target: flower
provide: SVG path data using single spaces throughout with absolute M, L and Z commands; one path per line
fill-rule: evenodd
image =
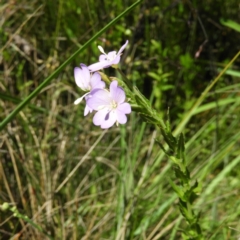
M 118 87 L 118 83 L 117 81 L 113 81 L 110 85 L 110 91 L 105 90 L 101 89 L 96 89 L 91 92 L 91 98 L 87 98 L 87 105 L 92 109 L 97 111 L 95 115 L 94 114 L 93 122 L 96 126 L 100 126 L 104 129 L 109 128 L 116 122 L 116 124 L 120 123 L 121 124 L 125 124 L 127 121 L 126 113 L 127 114 L 131 113 L 131 107 L 129 103 L 124 102 L 125 100 L 125 94 L 124 90 L 120 87 Z
M 101 78 L 100 74 L 96 72 L 91 75 L 87 66 L 83 64 L 80 64 L 81 68 L 77 67 L 74 68 L 74 73 L 75 81 L 78 87 L 87 92 L 81 97 L 75 100 L 74 103 L 76 105 L 80 103 L 83 99 L 84 97 L 87 102 L 87 99 L 91 97 L 91 91 L 94 89 L 101 89 L 105 88 L 105 84 L 101 79 Z M 84 112 L 84 116 L 85 116 L 90 112 L 92 112 L 92 110 L 86 103 L 86 106 Z
M 104 68 L 111 67 L 109 66 L 115 65 L 119 63 L 121 54 L 126 47 L 128 43 L 128 39 L 125 44 L 122 46 L 118 52 L 118 54 L 116 51 L 112 51 L 107 54 L 105 53 L 103 48 L 100 46 L 98 46 L 99 49 L 102 54 L 101 54 L 99 58 L 99 62 L 93 64 L 89 66 L 88 67 L 91 72 L 94 72 Z

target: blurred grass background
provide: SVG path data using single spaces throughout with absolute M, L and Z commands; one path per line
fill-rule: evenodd
M 82 94 L 76 86 L 73 75 L 73 68 L 81 63 L 90 64 L 97 61 L 99 54 L 98 45 L 103 46 L 106 51 L 117 50 L 128 39 L 130 43 L 122 57 L 122 69 L 147 97 L 152 99 L 153 105 L 166 120 L 169 107 L 172 126 L 176 128 L 206 87 L 240 49 L 240 31 L 224 25 L 224 21 L 230 20 L 240 23 L 239 6 L 236 0 L 222 1 L 187 1 L 152 0 L 143 2 L 104 34 L 62 71 L 60 75 L 48 86 L 0 133 L 0 204 L 7 202 L 17 206 L 19 212 L 29 217 L 54 239 L 147 239 L 181 239 L 181 230 L 186 227 L 178 208 L 177 198 L 168 181 L 172 176 L 171 167 L 166 157 L 154 142 L 155 138 L 161 138 L 160 131 L 153 126 L 145 124 L 136 114 L 132 113 L 127 125 L 103 131 L 93 125 L 91 117 L 83 117 L 83 105 L 73 106 L 74 100 Z M 30 93 L 63 62 L 98 31 L 134 2 L 133 0 L 116 1 L 72 0 L 67 1 L 25 0 L 10 0 L 0 2 L 0 119 L 2 120 Z M 187 159 L 193 179 L 197 179 L 202 186 L 196 205 L 196 211 L 201 211 L 201 223 L 206 239 L 237 239 L 240 235 L 240 167 L 240 123 L 240 60 L 238 59 L 221 79 L 190 120 L 184 130 L 187 148 Z M 45 235 L 7 211 L 0 213 L 0 239 L 49 239 Z M 108 72 L 112 77 L 117 74 L 111 68 Z M 76 172 L 71 176 L 72 171 L 77 165 Z M 67 180 L 66 184 L 59 188 Z

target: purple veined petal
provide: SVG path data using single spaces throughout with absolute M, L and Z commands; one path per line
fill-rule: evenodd
M 118 111 L 120 111 L 125 114 L 130 114 L 131 112 L 131 105 L 130 104 L 125 102 L 126 103 L 123 103 L 117 106 L 119 107 L 118 108 L 117 107 Z
M 125 114 L 121 111 L 118 110 L 120 109 L 116 109 L 115 111 L 116 117 L 117 122 L 121 124 L 125 124 L 127 122 L 127 118 Z
M 122 52 L 126 47 L 128 43 L 128 39 L 125 44 L 121 47 L 117 54 L 118 55 L 120 55 Z
M 90 93 L 91 95 L 91 97 L 87 99 L 87 105 L 94 110 L 99 111 L 101 109 L 105 109 L 103 108 L 110 109 L 111 104 L 112 100 L 112 99 L 109 92 L 105 90 L 101 89 L 95 89 Z
M 74 75 L 75 81 L 78 87 L 85 91 L 90 90 L 89 87 L 90 89 L 89 82 L 90 84 L 89 80 L 91 79 L 84 79 L 84 75 L 83 74 L 82 69 L 78 68 L 80 67 L 75 67 L 74 70 Z
M 110 66 L 108 61 L 100 61 L 102 62 L 98 62 L 93 64 L 89 66 L 88 65 L 88 69 L 92 72 L 94 72 L 100 70 L 104 68 L 106 68 Z
M 110 92 L 112 99 L 116 101 L 119 104 L 124 102 L 125 98 L 125 94 L 124 90 L 120 87 L 118 87 L 118 83 L 116 80 L 114 81 L 110 84 Z
M 102 129 L 106 129 L 112 127 L 117 120 L 116 114 L 115 111 L 111 111 L 105 115 L 105 117 L 100 126 L 101 126 Z
M 85 80 L 86 79 L 90 80 L 90 73 L 88 67 L 84 64 L 81 63 L 80 65 L 82 69 L 82 73 Z
M 101 75 L 97 72 L 93 73 L 93 74 L 90 81 L 91 87 L 92 90 L 96 88 L 100 88 L 101 89 L 105 88 L 105 82 L 101 81 Z

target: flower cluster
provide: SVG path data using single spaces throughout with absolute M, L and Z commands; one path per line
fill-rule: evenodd
M 114 123 L 119 124 L 125 124 L 127 121 L 126 113 L 127 114 L 131 113 L 131 107 L 129 103 L 125 102 L 126 96 L 124 90 L 118 86 L 118 82 L 115 80 L 110 83 L 109 89 L 107 89 L 104 81 L 102 81 L 101 76 L 98 71 L 104 68 L 107 68 L 111 66 L 119 64 L 121 54 L 126 47 L 129 41 L 125 41 L 127 42 L 122 46 L 118 52 L 112 51 L 106 54 L 101 46 L 97 46 L 102 54 L 101 54 L 99 58 L 99 62 L 93 64 L 88 66 L 84 64 L 80 64 L 80 67 L 74 67 L 74 75 L 77 86 L 86 92 L 83 96 L 75 100 L 74 104 L 79 104 L 85 98 L 86 104 L 84 112 L 84 116 L 91 112 L 96 111 L 93 119 L 93 123 L 97 126 L 99 126 L 104 129 L 112 127 Z

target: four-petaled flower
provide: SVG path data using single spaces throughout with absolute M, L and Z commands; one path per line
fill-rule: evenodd
M 83 64 L 80 64 L 81 68 L 77 67 L 74 68 L 74 73 L 75 81 L 78 87 L 82 89 L 83 91 L 88 92 L 81 97 L 76 100 L 75 101 L 74 103 L 75 105 L 80 103 L 85 97 L 85 101 L 86 100 L 91 97 L 91 91 L 95 89 L 101 89 L 105 88 L 105 82 L 102 81 L 101 78 L 100 74 L 97 72 L 90 74 L 89 70 L 87 66 Z M 92 110 L 86 103 L 86 106 L 84 112 L 84 116 L 85 116 L 90 112 L 92 112 Z
M 98 46 L 99 49 L 102 54 L 101 54 L 99 58 L 99 62 L 93 64 L 89 66 L 88 67 L 90 71 L 94 72 L 104 68 L 111 67 L 109 66 L 115 65 L 119 63 L 121 54 L 126 47 L 128 43 L 128 39 L 125 44 L 122 46 L 118 52 L 114 51 L 112 51 L 107 54 L 105 53 L 103 48 L 100 46 Z
M 120 123 L 121 124 L 125 124 L 127 121 L 126 113 L 127 114 L 131 113 L 131 108 L 130 104 L 125 102 L 125 98 L 126 98 L 124 90 L 120 87 L 118 87 L 118 83 L 117 81 L 113 81 L 110 85 L 110 91 L 109 91 L 102 89 L 94 89 L 91 93 L 91 98 L 87 98 L 87 105 L 92 109 L 97 111 L 94 116 L 93 121 L 94 124 L 104 129 L 109 128 L 116 122 L 116 124 Z

